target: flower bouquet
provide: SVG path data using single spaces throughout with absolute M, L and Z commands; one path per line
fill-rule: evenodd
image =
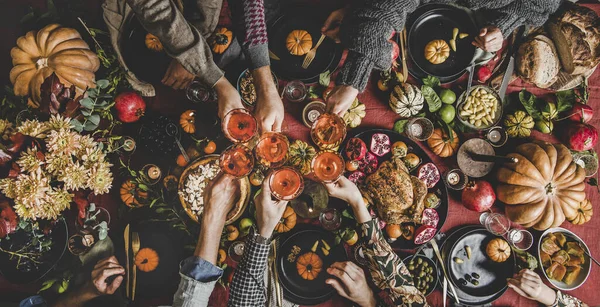
M 111 187 L 113 179 L 110 169 L 112 165 L 107 161 L 102 144 L 97 142 L 89 135 L 83 135 L 74 130 L 71 118 L 53 114 L 48 121 L 26 120 L 15 126 L 4 120 L 0 120 L 0 179 L 0 192 L 8 199 L 0 203 L 0 255 L 4 253 L 10 255 L 9 259 L 15 261 L 16 268 L 28 271 L 39 269 L 45 262 L 47 253 L 51 251 L 54 242 L 50 239 L 53 225 L 62 218 L 63 211 L 69 208 L 72 202 L 76 202 L 79 208 L 81 202 L 74 196 L 87 192 L 98 194 L 107 193 Z M 19 236 L 19 232 L 28 234 L 24 237 L 32 240 L 15 245 L 13 238 Z

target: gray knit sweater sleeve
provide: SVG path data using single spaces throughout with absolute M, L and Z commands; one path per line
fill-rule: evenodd
M 399 31 L 404 27 L 407 13 L 414 11 L 419 4 L 419 0 L 366 0 L 357 2 L 352 11 L 348 14 L 341 27 L 341 39 L 348 51 L 348 55 L 345 63 L 341 69 L 336 81 L 337 85 L 349 85 L 361 91 L 365 89 L 372 69 L 385 70 L 391 66 L 391 59 L 392 45 L 388 40 L 394 30 Z
M 493 9 L 492 16 L 494 16 L 487 24 L 496 26 L 501 30 L 504 37 L 508 37 L 516 28 L 522 25 L 529 25 L 535 27 L 542 26 L 547 20 L 550 15 L 557 11 L 563 0 L 513 0 L 511 3 L 497 9 Z M 480 0 L 483 9 L 487 9 L 485 2 L 492 2 L 489 0 Z M 497 1 L 501 3 L 503 1 Z

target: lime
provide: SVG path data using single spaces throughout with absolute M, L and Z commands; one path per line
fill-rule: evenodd
M 456 100 L 456 95 L 452 90 L 448 89 L 442 89 L 439 96 L 443 103 L 448 104 L 453 104 Z
M 439 115 L 442 120 L 447 123 L 451 123 L 454 119 L 455 115 L 455 108 L 451 105 L 445 104 L 447 105 L 443 105 L 438 112 Z

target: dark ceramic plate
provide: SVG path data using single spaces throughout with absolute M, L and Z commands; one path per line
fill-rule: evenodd
M 488 241 L 496 237 L 479 225 L 468 225 L 459 228 L 449 235 L 442 246 L 442 252 L 450 279 L 454 286 L 461 304 L 472 306 L 478 306 L 489 304 L 499 298 L 507 289 L 506 282 L 506 278 L 512 277 L 515 266 L 515 259 L 513 254 L 506 262 L 498 264 L 494 263 L 485 256 L 485 249 Z M 469 283 L 467 286 L 459 286 L 458 279 L 464 278 L 464 274 L 470 274 L 474 272 L 480 275 L 480 283 L 477 287 Z M 468 264 L 463 268 L 455 269 L 459 264 L 454 263 L 452 259 L 455 255 L 466 260 L 462 265 Z M 472 259 L 467 261 L 464 249 L 465 244 L 471 246 L 472 250 Z M 454 299 L 452 291 L 448 290 L 448 295 Z M 437 273 L 442 280 L 443 276 L 441 271 Z M 476 243 L 480 243 L 478 247 L 474 247 Z
M 11 283 L 18 284 L 23 284 L 32 283 L 39 280 L 47 274 L 53 269 L 63 256 L 67 247 L 68 235 L 67 226 L 64 219 L 58 222 L 53 230 L 51 235 L 52 237 L 53 245 L 47 260 L 39 266 L 38 270 L 34 270 L 27 272 L 22 272 L 16 269 L 15 261 L 9 259 L 8 254 L 4 253 L 0 253 L 0 274 Z M 18 240 L 18 234 L 15 234 L 10 237 L 15 240 Z
M 417 9 L 412 15 L 409 22 L 408 43 L 408 53 L 417 71 L 444 79 L 459 78 L 472 61 L 475 51 L 475 47 L 471 43 L 477 32 L 477 27 L 467 13 L 463 9 L 448 5 L 427 5 Z M 467 33 L 470 35 L 463 39 L 457 39 L 457 53 L 451 50 L 449 58 L 443 63 L 435 65 L 426 60 L 424 56 L 424 50 L 426 45 L 433 40 L 441 39 L 447 42 L 452 38 L 452 33 L 454 28 L 458 28 L 460 33 Z
M 307 305 L 315 305 L 326 301 L 336 292 L 333 288 L 325 283 L 325 280 L 331 276 L 325 270 L 334 262 L 346 261 L 347 257 L 346 252 L 342 244 L 334 245 L 335 238 L 333 234 L 319 227 L 312 225 L 298 227 L 290 234 L 280 239 L 282 243 L 279 245 L 277 262 L 279 278 L 283 287 L 285 298 L 291 302 L 296 304 Z M 295 258 L 310 251 L 316 240 L 325 240 L 331 247 L 330 254 L 325 256 L 321 249 L 324 245 L 320 242 L 316 252 L 323 262 L 321 271 L 314 280 L 305 280 L 298 274 L 296 266 L 296 261 L 291 262 L 287 260 L 295 245 L 302 249 Z
M 281 16 L 269 29 L 269 49 L 281 59 L 279 60 L 271 59 L 270 63 L 273 70 L 280 79 L 289 80 L 300 80 L 306 83 L 312 83 L 317 82 L 320 74 L 328 70 L 332 71 L 338 66 L 343 50 L 341 45 L 326 37 L 318 49 L 314 59 L 310 66 L 306 69 L 302 68 L 302 64 L 304 60 L 304 56 L 299 56 L 291 55 L 287 49 L 286 44 L 286 39 L 289 33 L 295 30 L 306 30 L 312 36 L 313 48 L 321 37 L 321 30 L 322 20 L 318 20 L 305 16 Z
M 398 141 L 402 141 L 406 143 L 410 152 L 414 153 L 421 158 L 421 165 L 426 163 L 433 162 L 427 154 L 420 146 L 410 139 L 391 130 L 381 129 L 371 129 L 357 134 L 353 136 L 362 139 L 366 144 L 368 149 L 370 146 L 371 138 L 374 133 L 383 133 L 389 136 L 391 145 L 392 144 Z M 441 203 L 436 210 L 439 216 L 439 221 L 437 227 L 438 232 L 442 227 L 447 219 L 449 201 L 447 188 L 441 178 L 433 188 L 428 189 L 428 192 L 433 192 L 437 194 L 441 201 Z M 417 247 L 413 240 L 407 240 L 399 238 L 390 245 L 397 249 L 409 250 Z M 384 161 L 391 159 L 392 154 L 391 152 L 379 158 L 379 165 Z M 340 147 L 341 151 L 346 146 L 346 142 L 350 137 L 350 135 Z M 416 175 L 418 167 L 411 171 L 411 175 Z M 420 226 L 416 225 L 416 230 Z

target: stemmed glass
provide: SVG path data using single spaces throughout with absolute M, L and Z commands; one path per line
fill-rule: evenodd
M 314 143 L 321 149 L 333 150 L 339 147 L 346 135 L 346 125 L 343 119 L 336 114 L 328 113 L 324 113 L 319 116 L 312 126 L 311 131 L 311 137 Z
M 222 129 L 226 137 L 234 143 L 245 143 L 250 141 L 257 133 L 257 122 L 254 116 L 245 108 L 239 108 L 229 111 L 224 117 L 222 123 Z
M 239 178 L 247 176 L 252 170 L 254 166 L 254 157 L 250 149 L 242 144 L 234 144 L 225 150 L 221 155 L 219 161 L 219 165 L 222 171 L 235 177 Z
M 324 183 L 329 183 L 337 181 L 342 175 L 344 171 L 344 161 L 341 155 L 336 152 L 332 151 L 321 151 L 314 157 L 311 164 L 311 168 L 313 173 L 318 180 Z
M 304 183 L 302 175 L 295 169 L 290 167 L 281 167 L 281 168 L 273 170 L 268 178 L 272 196 L 276 198 L 276 199 L 288 201 L 297 198 L 302 192 L 304 188 Z
M 511 228 L 511 222 L 504 214 L 489 212 L 485 212 L 480 215 L 480 223 L 490 232 L 498 236 L 504 237 L 514 248 L 523 251 L 529 249 L 533 243 L 533 236 L 528 230 Z
M 281 166 L 287 161 L 287 154 L 289 146 L 289 142 L 286 136 L 281 133 L 273 132 L 265 132 L 260 137 L 255 148 L 256 160 L 261 164 L 268 168 L 276 168 Z

